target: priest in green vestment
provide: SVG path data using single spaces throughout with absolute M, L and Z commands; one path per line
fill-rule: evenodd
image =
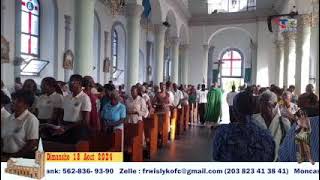
M 205 115 L 205 119 L 208 125 L 216 125 L 221 115 L 222 111 L 222 92 L 220 88 L 218 88 L 217 83 L 214 83 L 213 87 L 212 88 L 209 92 L 207 96 L 207 110 Z

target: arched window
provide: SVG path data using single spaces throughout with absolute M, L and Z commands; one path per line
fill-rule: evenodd
M 247 11 L 251 11 L 256 9 L 256 0 L 207 0 L 208 6 L 208 14 L 213 14 L 221 12 L 234 12 Z
M 221 59 L 222 63 L 221 76 L 224 77 L 242 77 L 242 64 L 243 58 L 239 50 L 235 49 L 229 49 L 223 53 Z
M 21 56 L 26 62 L 30 61 L 32 59 L 38 59 L 40 50 L 39 46 L 40 30 L 40 5 L 38 1 L 39 0 L 20 0 L 21 4 L 21 9 L 20 7 L 21 15 L 21 31 L 20 35 L 21 46 L 20 50 Z
M 112 61 L 113 69 L 116 70 L 117 70 L 118 58 L 118 51 L 119 41 L 118 34 L 116 30 L 115 30 L 111 33 L 113 33 L 112 38 Z

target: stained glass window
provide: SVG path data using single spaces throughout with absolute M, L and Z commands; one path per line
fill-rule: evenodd
M 208 14 L 224 12 L 236 12 L 247 11 L 251 11 L 256 9 L 256 0 L 207 0 L 208 6 Z
M 113 33 L 112 38 L 112 61 L 113 69 L 115 70 L 117 69 L 118 53 L 119 40 L 117 31 L 115 30 L 111 33 Z
M 222 68 L 221 73 L 222 77 L 242 77 L 242 62 L 243 60 L 241 55 L 238 50 L 231 49 L 224 52 L 224 54 L 222 56 Z
M 39 40 L 40 34 L 39 30 L 40 24 L 40 5 L 38 1 L 39 0 L 18 0 L 21 4 L 21 34 L 20 38 L 21 46 L 20 53 L 21 51 L 21 57 L 24 58 L 25 62 L 21 65 L 21 74 L 24 75 L 30 75 L 30 73 L 25 73 L 24 70 L 23 70 L 28 62 L 33 59 L 39 59 Z M 35 65 L 33 66 L 35 70 L 40 68 Z

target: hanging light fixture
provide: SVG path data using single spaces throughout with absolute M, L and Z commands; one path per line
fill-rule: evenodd
M 111 12 L 113 16 L 118 15 L 119 15 L 121 11 L 126 5 L 125 0 L 103 0 L 103 1 L 111 10 Z

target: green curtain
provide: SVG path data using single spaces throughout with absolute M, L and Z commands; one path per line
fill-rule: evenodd
M 219 73 L 218 69 L 213 69 L 212 71 L 214 72 L 212 73 L 213 75 L 212 81 L 214 81 L 211 83 L 218 82 L 218 77 Z
M 244 82 L 246 83 L 250 83 L 251 81 L 251 77 L 252 69 L 250 68 L 245 68 L 245 75 Z

